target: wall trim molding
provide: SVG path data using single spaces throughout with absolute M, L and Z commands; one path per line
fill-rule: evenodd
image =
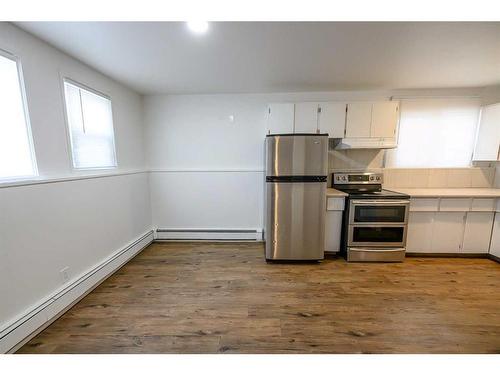
M 154 241 L 154 230 L 149 230 L 123 248 L 117 251 L 89 270 L 54 292 L 51 296 L 39 302 L 26 312 L 19 316 L 2 328 L 0 332 L 0 353 L 14 352 L 64 313 L 135 256 Z
M 158 228 L 155 233 L 155 240 L 175 240 L 179 241 L 184 240 L 196 240 L 219 241 L 249 240 L 252 241 L 262 241 L 263 237 L 263 230 L 259 228 L 259 229 L 252 228 L 248 229 L 212 228 Z
M 46 184 L 74 181 L 83 180 L 103 178 L 146 173 L 150 171 L 143 169 L 138 170 L 124 171 L 121 172 L 105 173 L 82 175 L 75 175 L 60 177 L 43 178 L 43 177 L 6 181 L 0 182 L 0 189 L 5 188 Z
M 220 172 L 224 173 L 228 172 L 233 173 L 264 173 L 264 168 L 254 167 L 256 168 L 240 168 L 236 169 L 228 168 L 211 168 L 213 169 L 207 168 L 158 168 L 150 169 L 149 172 L 154 173 L 220 173 Z

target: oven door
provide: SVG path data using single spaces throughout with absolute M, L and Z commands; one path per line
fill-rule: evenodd
M 407 228 L 406 224 L 400 225 L 372 224 L 366 225 L 349 225 L 348 236 L 348 247 L 354 246 L 355 247 L 359 246 L 374 247 L 405 247 L 406 244 Z
M 408 219 L 409 204 L 409 200 L 375 200 L 367 199 L 365 200 L 354 200 L 350 201 L 349 216 L 349 224 L 382 224 L 386 225 L 393 224 L 406 224 Z

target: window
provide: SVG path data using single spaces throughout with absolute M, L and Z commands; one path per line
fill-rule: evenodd
M 4 180 L 34 176 L 37 175 L 37 171 L 32 144 L 31 132 L 28 119 L 28 114 L 25 102 L 20 65 L 14 57 L 0 51 L 0 179 Z
M 470 166 L 474 145 L 480 107 L 479 99 L 463 98 L 443 99 L 422 99 L 402 100 L 401 106 L 398 147 L 387 152 L 386 167 L 465 167 Z
M 73 82 L 64 79 L 64 84 L 66 111 L 71 145 L 73 166 L 77 169 L 102 168 L 107 168 L 116 167 L 116 162 L 112 113 L 111 100 L 107 97 Z

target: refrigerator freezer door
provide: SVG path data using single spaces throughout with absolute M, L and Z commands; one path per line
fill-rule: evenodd
M 328 135 L 276 135 L 266 137 L 266 176 L 326 176 L 328 168 Z
M 326 205 L 326 183 L 308 182 L 281 183 L 269 182 L 266 185 L 266 259 L 271 260 L 319 260 L 324 258 Z

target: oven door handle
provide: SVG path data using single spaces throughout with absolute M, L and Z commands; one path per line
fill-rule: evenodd
M 396 204 L 401 204 L 401 205 L 405 204 L 409 204 L 411 202 L 408 200 L 352 200 L 351 203 L 358 205 L 386 205 L 388 206 Z

